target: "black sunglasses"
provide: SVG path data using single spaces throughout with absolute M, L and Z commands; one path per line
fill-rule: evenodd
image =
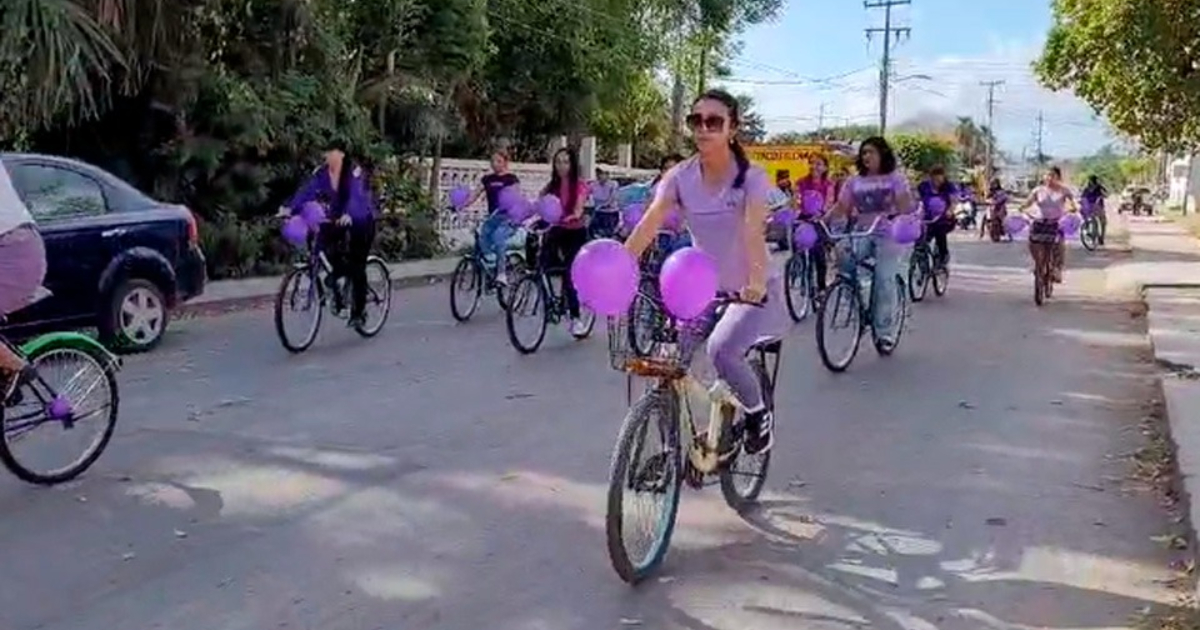
M 688 115 L 685 120 L 686 126 L 694 132 L 699 131 L 717 132 L 721 131 L 725 128 L 727 119 L 723 116 L 715 115 L 704 116 L 700 114 L 693 113 Z

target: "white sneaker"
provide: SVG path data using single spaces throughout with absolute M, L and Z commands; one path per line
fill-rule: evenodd
M 569 329 L 572 335 L 581 336 L 587 332 L 585 322 L 577 319 L 570 322 Z
M 500 272 L 496 274 L 495 281 L 498 284 L 503 285 L 507 285 L 508 281 L 507 277 L 506 272 Z

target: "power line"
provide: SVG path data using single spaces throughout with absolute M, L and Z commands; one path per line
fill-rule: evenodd
M 910 0 L 864 0 L 864 8 L 868 9 L 879 8 L 884 8 L 884 24 L 883 28 L 875 27 L 864 29 L 868 39 L 874 34 L 882 34 L 884 42 L 880 71 L 880 133 L 886 133 L 888 109 L 888 94 L 890 78 L 892 35 L 896 36 L 898 42 L 900 37 L 911 36 L 911 29 L 907 27 L 893 27 L 892 22 L 892 7 L 912 4 Z

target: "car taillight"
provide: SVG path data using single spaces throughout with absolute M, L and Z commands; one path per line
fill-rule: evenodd
M 194 245 L 198 245 L 199 243 L 198 224 L 195 215 L 189 210 L 187 217 L 187 232 L 189 244 Z

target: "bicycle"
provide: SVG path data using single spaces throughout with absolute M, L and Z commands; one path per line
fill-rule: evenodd
M 1058 220 L 1037 219 L 1030 224 L 1029 249 L 1033 259 L 1034 291 L 1035 305 L 1042 306 L 1045 300 L 1052 297 L 1058 269 L 1062 267 L 1061 252 L 1062 235 L 1058 226 Z
M 949 271 L 946 261 L 947 256 L 945 252 L 935 252 L 931 246 L 928 229 L 935 221 L 924 221 L 925 228 L 920 239 L 916 242 L 910 259 L 908 274 L 909 296 L 914 303 L 922 301 L 927 296 L 928 286 L 932 282 L 935 294 L 940 297 L 944 295 L 948 289 Z
M 909 296 L 904 279 L 898 272 L 895 276 L 897 293 L 895 310 L 893 314 L 894 335 L 890 337 L 876 328 L 874 315 L 877 310 L 877 294 L 887 288 L 864 285 L 860 278 L 864 271 L 869 279 L 874 276 L 875 264 L 873 260 L 861 258 L 857 252 L 856 240 L 873 237 L 882 219 L 877 217 L 867 231 L 853 232 L 853 221 L 847 225 L 845 234 L 830 234 L 830 239 L 836 242 L 845 241 L 848 245 L 845 254 L 855 263 L 848 272 L 839 269 L 837 277 L 829 287 L 817 314 L 816 336 L 819 353 L 825 367 L 835 373 L 844 372 L 851 364 L 858 352 L 862 336 L 869 327 L 877 354 L 884 357 L 892 355 L 901 339 L 907 315 L 907 300 Z M 846 327 L 851 329 L 853 340 L 845 356 L 836 362 L 829 351 L 827 339 L 829 332 L 839 320 L 839 314 L 844 314 Z M 827 314 L 835 317 L 832 322 L 827 321 Z M 862 297 L 862 292 L 867 292 L 869 297 Z
M 709 389 L 688 373 L 692 358 L 728 306 L 742 301 L 736 296 L 725 294 L 716 297 L 714 318 L 672 323 L 673 340 L 652 357 L 639 356 L 628 349 L 627 317 L 608 319 L 609 353 L 612 367 L 626 374 L 628 399 L 634 377 L 653 379 L 654 384 L 630 406 L 622 424 L 612 458 L 607 496 L 606 537 L 611 565 L 623 581 L 634 585 L 650 575 L 663 562 L 673 533 L 683 481 L 697 491 L 707 485 L 706 477 L 716 476 L 726 503 L 737 511 L 756 501 L 763 488 L 770 461 L 770 451 L 753 455 L 743 452 L 735 421 L 740 406 L 726 384 L 719 380 Z M 644 553 L 626 546 L 625 500 L 627 492 L 646 492 L 664 500 L 652 527 L 653 538 Z M 761 337 L 749 350 L 750 360 L 762 386 L 764 401 L 770 411 L 774 409 L 774 391 L 780 363 L 782 337 Z M 704 398 L 711 402 L 707 430 L 699 433 L 690 400 Z M 642 463 L 641 456 L 647 445 L 646 434 L 653 424 L 657 429 L 659 450 Z M 749 485 L 739 488 L 736 480 L 749 477 Z M 738 471 L 738 464 L 750 463 L 750 472 Z
M 568 271 L 565 267 L 552 267 L 546 259 L 545 239 L 550 227 L 544 224 L 532 226 L 529 230 L 526 258 L 537 261 L 533 268 L 527 270 L 514 285 L 509 297 L 509 307 L 505 312 L 506 326 L 510 342 L 520 354 L 532 354 L 540 348 L 550 323 L 556 324 L 568 319 L 569 313 L 561 285 Z M 530 318 L 538 323 L 532 341 L 527 342 L 521 338 L 517 330 L 517 316 L 527 310 Z M 571 331 L 572 336 L 579 341 L 590 336 L 596 321 L 595 313 L 581 304 L 579 313 L 586 324 L 581 332 Z M 550 276 L 559 276 L 560 287 L 556 288 Z M 538 306 L 542 307 L 539 315 Z
M 1104 211 L 1103 202 L 1099 201 L 1091 212 L 1087 213 L 1083 213 L 1083 220 L 1080 229 L 1080 236 L 1081 242 L 1085 249 L 1089 251 L 1094 251 L 1104 243 L 1105 231 L 1105 225 L 1101 218 Z
M 503 311 L 508 308 L 507 294 L 511 292 L 511 288 L 497 281 L 497 266 L 493 256 L 485 253 L 481 241 L 481 226 L 475 229 L 473 235 L 474 242 L 470 251 L 464 255 L 455 268 L 450 279 L 450 304 L 452 316 L 459 322 L 466 322 L 473 316 L 485 294 L 495 294 L 499 306 Z M 525 264 L 524 256 L 516 252 L 506 252 L 506 269 L 514 277 L 520 277 Z M 460 288 L 464 289 L 462 297 L 456 290 Z
M 302 260 L 294 264 L 282 281 L 274 304 L 274 316 L 276 332 L 284 348 L 293 353 L 305 352 L 314 342 L 319 332 L 326 306 L 335 318 L 349 319 L 349 305 L 352 299 L 351 284 L 344 275 L 334 279 L 334 268 L 325 250 L 321 236 L 310 235 Z M 367 288 L 367 304 L 364 320 L 354 324 L 353 329 L 364 338 L 374 337 L 381 331 L 389 315 L 392 295 L 390 272 L 383 259 L 375 255 L 369 255 L 366 262 Z M 299 341 L 293 341 L 288 334 L 284 320 L 285 305 L 294 311 L 300 306 L 302 310 L 311 311 L 309 327 Z M 373 306 L 380 306 L 379 320 L 372 325 L 370 314 Z M 374 272 L 377 282 L 370 279 Z
M 644 254 L 640 266 L 640 276 L 638 290 L 629 310 L 629 339 L 630 347 L 641 356 L 649 356 L 657 345 L 667 340 L 669 319 L 659 290 L 659 276 L 663 265 L 671 252 L 664 244 L 676 236 L 671 232 L 660 232 L 659 237 Z
M 0 460 L 9 471 L 25 482 L 40 485 L 54 485 L 74 479 L 90 468 L 98 459 L 111 440 L 119 412 L 119 395 L 116 374 L 122 365 L 120 360 L 92 338 L 73 332 L 55 332 L 36 337 L 17 347 L 0 335 L 0 342 L 23 358 L 32 367 L 31 374 L 0 407 Z M 83 421 L 98 415 L 102 421 L 97 432 L 74 458 L 62 465 L 42 469 L 17 453 L 17 446 L 29 433 L 42 426 L 58 427 L 71 433 L 84 426 Z M 103 389 L 104 405 L 85 411 L 84 397 Z M 48 291 L 41 291 L 29 305 L 51 295 Z M 62 382 L 53 383 L 56 375 L 63 376 Z M 87 372 L 92 372 L 92 379 L 82 377 Z
M 812 261 L 811 250 L 798 251 L 793 240 L 790 246 L 792 250 L 785 266 L 785 297 L 789 315 L 796 324 L 804 321 L 811 312 L 816 309 L 821 297 L 816 267 Z M 829 239 L 823 238 L 815 247 L 825 248 L 827 267 L 832 258 L 829 251 Z M 811 222 L 818 231 L 827 237 L 830 231 L 823 221 L 815 220 Z

